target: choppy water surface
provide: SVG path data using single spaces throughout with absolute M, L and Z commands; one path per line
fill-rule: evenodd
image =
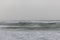
M 0 30 L 0 40 L 60 40 L 60 31 L 58 30 L 59 31 L 55 30 L 24 30 L 26 31 L 21 30 L 17 30 L 11 29 L 13 30 L 3 29 L 5 30 L 1 29 Z
M 39 24 L 39 26 L 37 25 L 27 26 L 23 25 L 25 26 L 17 26 L 5 25 L 0 25 L 0 40 L 60 40 L 60 28 L 59 30 L 55 30 L 57 28 L 55 27 L 60 27 L 60 23 L 59 25 L 55 25 L 54 23 L 54 25 L 48 24 Z M 47 29 L 45 30 L 43 30 L 43 29 Z M 53 28 L 54 30 L 51 29 Z M 40 29 L 41 29 L 42 29 L 41 31 Z M 50 29 L 50 30 L 49 31 L 49 29 Z
M 30 30 L 28 29 L 27 30 L 23 28 L 23 30 L 20 30 L 21 28 L 19 28 L 19 30 L 14 29 L 14 27 L 17 27 L 17 26 L 7 26 L 7 25 L 2 25 L 0 26 L 0 40 L 60 40 L 60 30 Z M 9 27 L 13 27 L 13 29 L 10 28 L 11 30 L 8 29 L 4 27 L 8 27 L 9 28 Z M 2 30 L 1 27 L 3 27 Z M 19 27 L 19 26 L 18 26 Z M 17 29 L 18 29 L 18 28 Z

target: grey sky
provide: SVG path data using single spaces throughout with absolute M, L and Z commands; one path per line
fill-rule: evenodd
M 11 20 L 17 19 L 18 21 L 18 19 L 23 20 L 60 20 L 60 1 L 58 0 L 1 0 L 0 3 L 0 19 L 3 20 L 8 20 L 6 19 Z

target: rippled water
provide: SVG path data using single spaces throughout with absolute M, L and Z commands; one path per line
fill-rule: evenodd
M 4 29 L 0 29 L 0 36 L 0 40 L 60 40 L 60 30 L 56 31 L 58 30 L 29 30 L 31 31 L 27 30 L 24 29 L 24 32 L 23 30 L 19 30 L 13 29 L 10 30 L 4 27 L 13 27 L 13 28 L 16 27 L 21 27 L 19 26 L 10 26 L 4 25 L 0 25 L 0 28 L 3 27 L 5 28 Z M 37 27 L 37 25 L 34 26 Z M 19 28 L 19 29 L 20 29 L 21 28 Z
M 41 29 L 41 27 L 47 27 L 47 29 L 48 29 L 48 26 L 50 28 L 50 27 L 58 27 L 58 26 L 60 27 L 60 24 L 56 26 L 55 24 L 54 25 L 50 25 L 50 23 L 48 23 L 46 24 L 44 23 L 44 24 L 41 24 L 41 25 L 39 24 L 39 26 L 34 24 L 34 25 L 31 26 L 11 26 L 11 25 L 0 25 L 0 40 L 60 40 L 60 30 L 52 30 L 50 29 L 50 30 L 44 30 L 42 29 L 42 30 L 36 30 L 36 29 Z M 19 29 L 19 30 L 18 30 Z M 20 29 L 21 29 L 21 30 Z M 27 30 L 26 30 L 27 29 Z M 35 29 L 35 30 L 34 29 Z
M 60 31 L 56 31 L 50 30 L 52 31 L 44 30 L 46 31 L 42 30 L 36 31 L 38 30 L 32 31 L 33 30 L 29 31 L 25 31 L 21 30 L 22 31 L 10 30 L 7 29 L 6 31 L 5 28 L 3 31 L 1 28 L 0 33 L 0 40 L 60 40 Z

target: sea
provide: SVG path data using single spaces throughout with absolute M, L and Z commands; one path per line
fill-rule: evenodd
M 18 26 L 10 26 L 4 25 L 0 25 L 0 40 L 60 40 L 60 30 L 31 30 L 27 29 L 27 30 L 23 28 L 23 29 L 20 28 L 18 29 L 19 28 L 13 29 L 14 28 L 10 29 L 12 28 L 9 29 L 5 27 L 20 27 Z M 21 30 L 20 31 L 20 29 L 21 29 Z

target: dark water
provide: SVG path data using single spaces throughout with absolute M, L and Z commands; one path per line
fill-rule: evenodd
M 34 23 L 32 24 L 28 23 L 30 24 L 25 23 L 21 24 L 18 24 L 20 25 L 16 24 L 10 25 L 12 24 L 8 25 L 10 24 L 6 25 L 0 25 L 0 40 L 60 40 L 60 26 L 59 22 L 58 24 L 54 23 L 38 23 L 40 24 Z M 59 30 L 57 30 L 58 28 Z
M 51 30 L 51 28 L 44 28 L 44 29 L 46 29 L 46 30 L 43 30 L 43 28 L 41 28 L 41 26 L 35 25 L 34 26 L 11 26 L 11 25 L 9 26 L 9 25 L 0 25 L 0 40 L 60 40 L 60 30 Z M 42 29 L 41 31 L 40 29 Z M 39 29 L 39 30 L 38 30 Z M 50 30 L 49 30 L 50 29 Z
M 27 30 L 23 31 L 24 30 L 17 30 L 11 29 L 13 30 L 5 29 L 0 29 L 0 40 L 60 40 L 60 31 L 58 30 L 59 31 L 55 30 L 29 30 L 31 31 Z

